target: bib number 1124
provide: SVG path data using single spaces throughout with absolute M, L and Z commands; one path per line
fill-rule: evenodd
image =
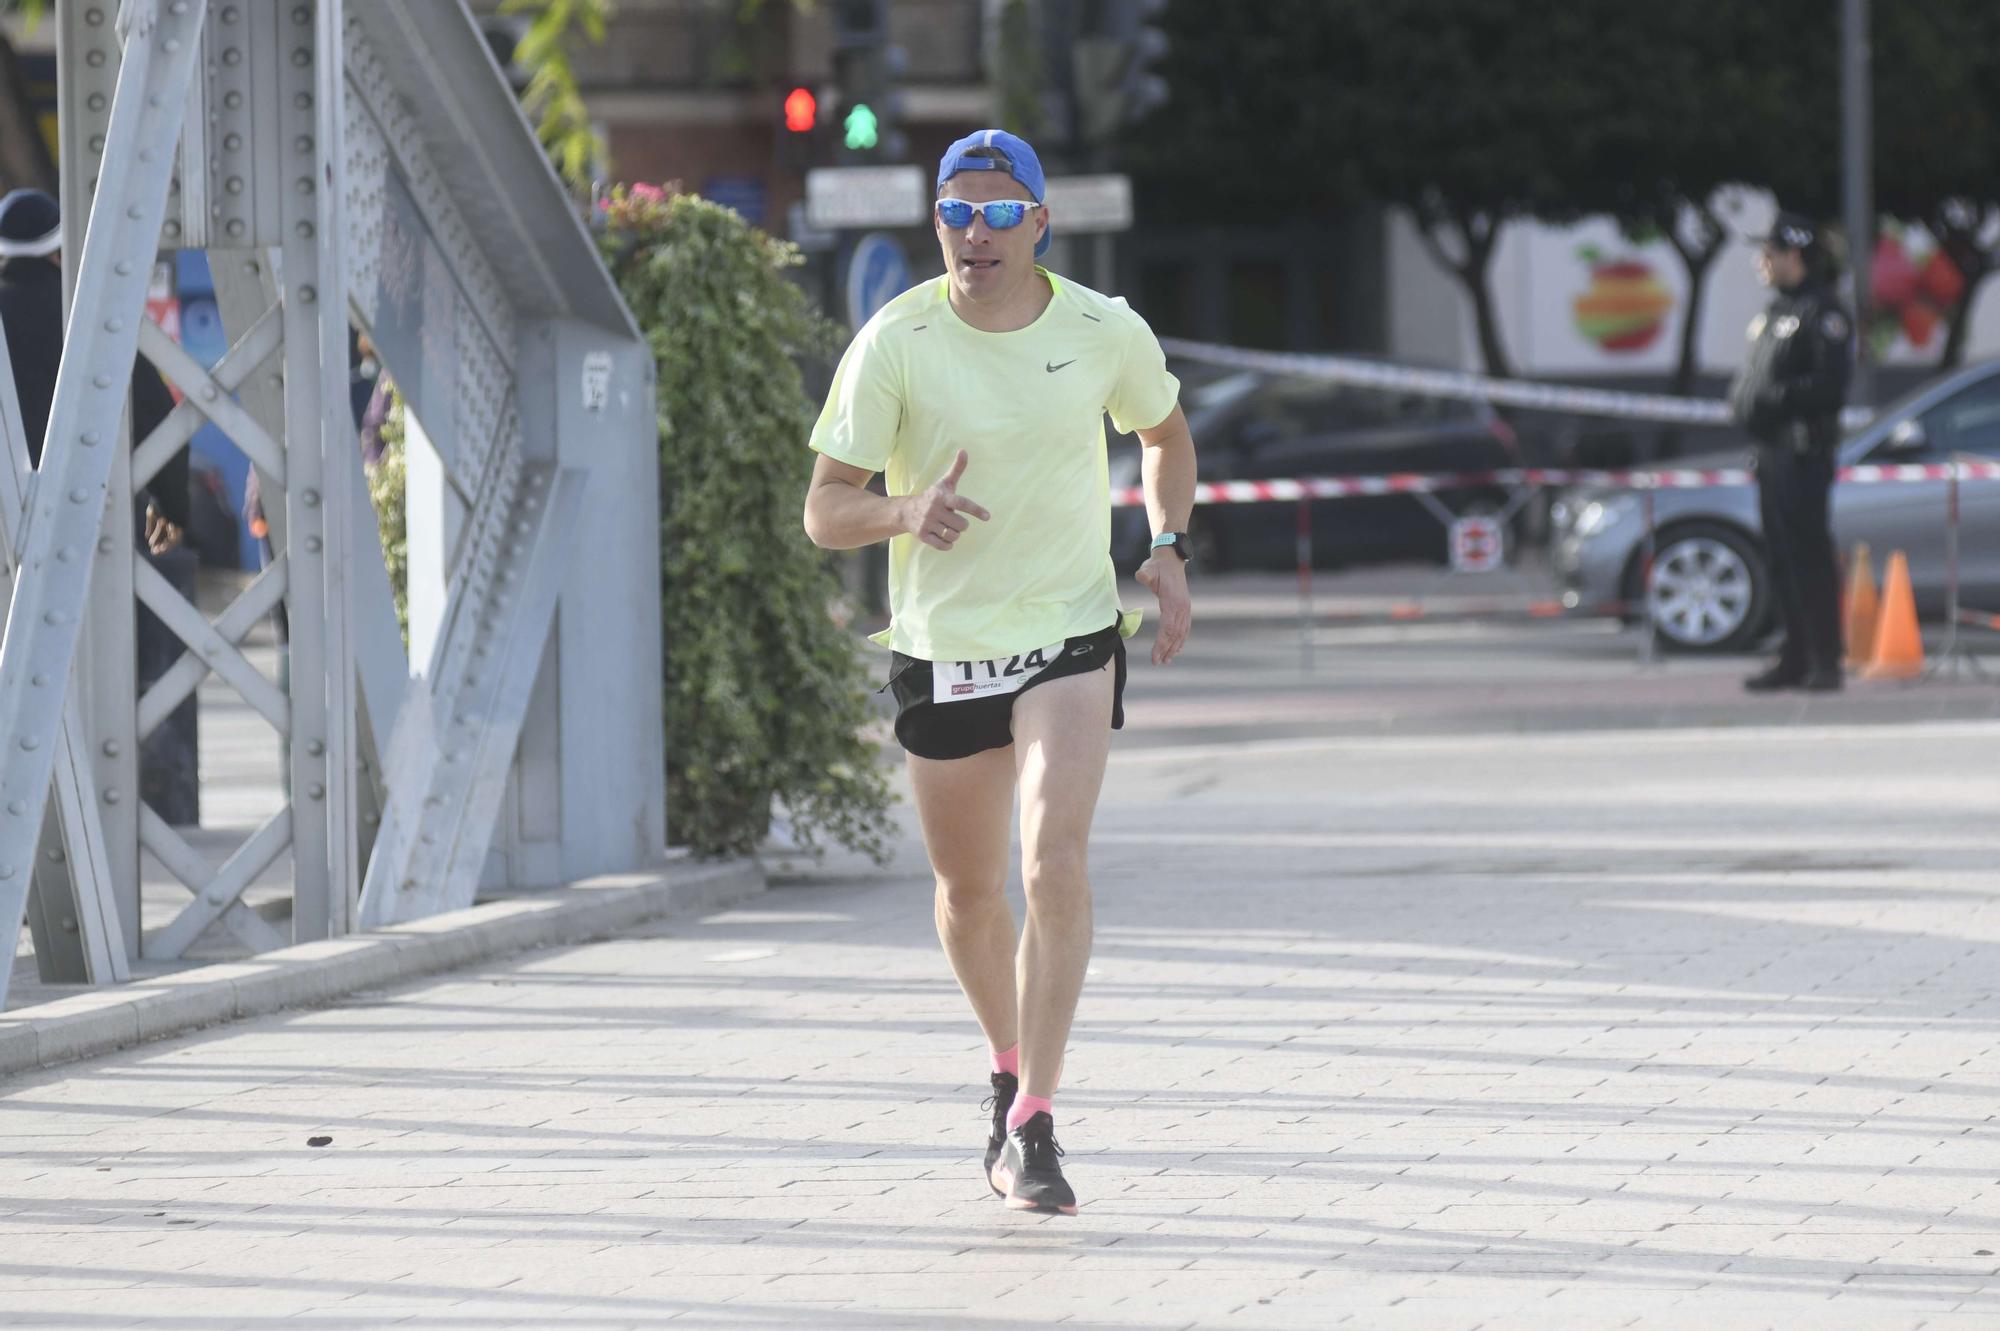
M 1060 657 L 1062 643 L 1022 654 L 983 660 L 940 662 L 934 663 L 934 701 L 940 703 L 960 702 L 981 697 L 1004 696 L 1018 691 Z

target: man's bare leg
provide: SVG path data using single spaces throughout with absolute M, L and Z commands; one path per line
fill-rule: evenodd
M 1052 1098 L 1059 1081 L 1065 1048 L 1090 957 L 1094 921 L 1088 875 L 1088 838 L 1108 758 L 1113 697 L 1112 667 L 1051 681 L 1024 692 L 1014 708 L 1014 758 L 1019 773 L 1023 870 L 1028 913 L 1018 959 L 1022 1094 L 1040 1099 Z
M 1016 773 L 1012 748 L 1001 748 L 954 760 L 931 760 L 909 755 L 907 761 L 923 834 L 936 882 L 935 915 L 939 937 L 953 970 L 993 1051 L 1005 1052 L 1019 1042 L 1018 1011 L 1014 973 L 1016 942 L 1015 923 L 1004 894 L 1010 861 L 1010 817 L 1013 808 Z

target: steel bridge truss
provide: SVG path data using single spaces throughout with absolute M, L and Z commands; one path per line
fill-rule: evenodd
M 654 863 L 665 845 L 659 666 L 656 449 L 651 358 L 461 0 L 73 0 L 58 8 L 63 201 L 70 318 L 40 469 L 31 471 L 12 377 L 0 360 L 0 580 L 12 578 L 0 670 L 0 922 L 29 923 L 44 980 L 104 983 L 129 979 L 134 961 L 172 962 L 218 925 L 252 953 L 469 906 L 480 888 L 537 886 Z M 139 748 L 211 674 L 237 693 L 287 753 L 284 804 L 216 865 L 139 797 Z M 256 467 L 276 557 L 212 620 L 155 570 L 135 533 L 135 496 L 204 425 L 223 431 Z M 410 646 L 406 654 L 349 405 L 349 321 L 369 336 L 407 405 Z M 158 254 L 206 249 L 231 345 L 206 369 L 145 315 L 146 287 Z M 145 440 L 128 441 L 125 408 L 135 353 L 178 389 L 179 405 Z M 135 606 L 153 613 L 183 646 L 172 668 L 139 692 L 134 657 Z M 169 921 L 146 928 L 139 885 L 146 854 L 192 895 Z M 289 673 L 274 681 L 245 652 L 246 639 L 281 604 L 289 625 Z M 287 868 L 292 890 L 288 933 L 245 904 L 246 887 Z M 12 968 L 13 948 L 0 952 L 0 997 Z

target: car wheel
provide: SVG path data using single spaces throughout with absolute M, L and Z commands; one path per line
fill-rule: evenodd
M 1767 627 L 1770 601 L 1769 576 L 1763 556 L 1746 534 L 1726 525 L 1702 522 L 1673 526 L 1658 536 L 1649 600 L 1653 625 L 1660 642 L 1670 649 L 1689 652 L 1738 652 L 1751 648 Z M 1633 570 L 1633 591 L 1637 593 L 1637 569 Z

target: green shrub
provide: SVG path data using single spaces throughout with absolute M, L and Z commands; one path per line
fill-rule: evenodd
M 855 640 L 835 619 L 842 592 L 835 572 L 802 532 L 802 506 L 813 463 L 805 445 L 817 410 L 804 391 L 797 359 L 837 351 L 841 334 L 785 275 L 799 260 L 796 248 L 752 228 L 733 212 L 698 197 L 642 185 L 613 193 L 598 230 L 601 250 L 649 342 L 656 363 L 660 461 L 662 609 L 669 833 L 701 854 L 747 853 L 766 836 L 774 799 L 784 803 L 800 846 L 812 849 L 821 835 L 881 860 L 886 854 L 890 794 L 875 744 L 861 734 L 870 717 L 869 689 Z
M 407 649 L 409 635 L 408 616 L 408 562 L 406 505 L 405 403 L 400 394 L 393 394 L 391 407 L 381 429 L 383 450 L 377 462 L 367 469 L 369 493 L 376 514 L 384 557 L 393 593 L 398 622 Z

